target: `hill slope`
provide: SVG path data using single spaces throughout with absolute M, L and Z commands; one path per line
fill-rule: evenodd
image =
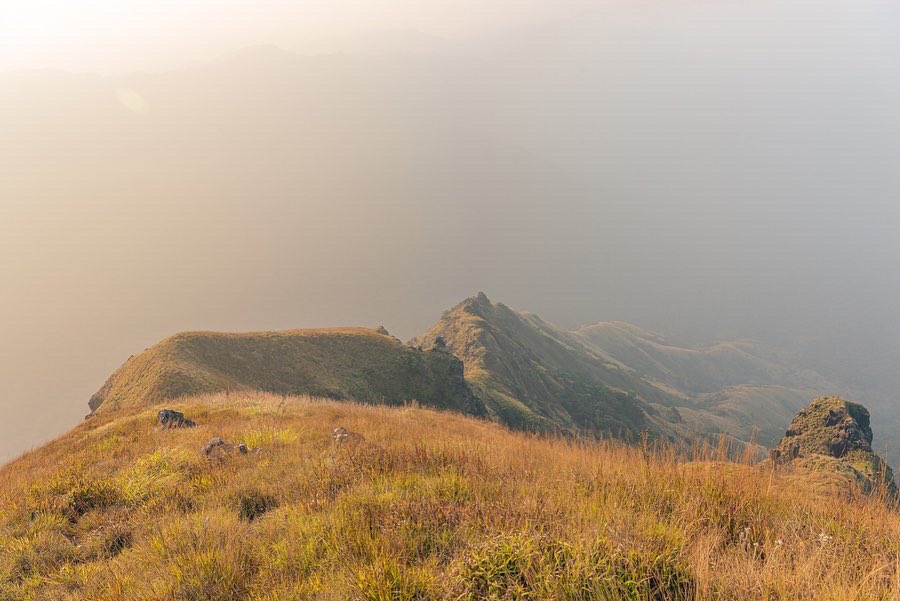
M 501 421 L 516 428 L 551 429 L 630 436 L 644 428 L 668 438 L 688 438 L 705 433 L 728 433 L 738 441 L 748 441 L 755 436 L 765 445 L 775 445 L 794 412 L 823 390 L 803 388 L 815 386 L 816 374 L 784 368 L 749 343 L 725 343 L 702 349 L 683 348 L 667 344 L 659 337 L 634 326 L 618 322 L 596 324 L 570 332 L 551 325 L 532 314 L 514 311 L 501 303 L 493 303 L 482 293 L 447 311 L 433 327 L 410 343 L 429 349 L 439 340 L 464 363 L 466 376 L 485 403 L 489 412 Z
M 586 444 L 531 438 L 483 421 L 424 409 L 378 407 L 251 393 L 186 398 L 173 406 L 198 423 L 195 428 L 160 430 L 152 408 L 101 412 L 65 436 L 0 468 L 0 599 L 212 601 L 310 599 L 714 599 L 892 599 L 900 592 L 900 516 L 874 498 L 847 499 L 821 494 L 767 469 L 716 461 L 676 462 L 667 448 L 636 449 L 610 441 Z M 216 435 L 251 448 L 208 460 L 200 448 Z M 339 425 L 365 438 L 336 445 L 330 433 Z
M 684 348 L 669 343 L 662 337 L 625 322 L 604 322 L 579 328 L 574 333 L 596 350 L 621 362 L 645 377 L 690 395 L 713 393 L 736 385 L 779 385 L 800 388 L 821 385 L 822 377 L 815 373 L 790 368 L 753 343 L 744 341 L 727 341 L 699 348 Z
M 650 402 L 673 402 L 673 394 L 649 383 L 623 365 L 594 352 L 575 336 L 551 326 L 536 316 L 514 311 L 501 303 L 494 304 L 483 293 L 464 301 L 444 314 L 439 322 L 410 343 L 425 348 L 444 345 L 464 362 L 466 377 L 473 385 L 491 413 L 505 423 L 517 428 L 544 430 L 561 429 L 630 436 L 646 428 L 665 430 L 664 421 L 658 418 L 659 411 Z
M 285 394 L 307 394 L 337 399 L 356 400 L 394 405 L 413 400 L 436 407 L 477 415 L 483 413 L 483 408 L 465 381 L 461 363 L 449 353 L 437 351 L 424 352 L 406 346 L 388 335 L 362 327 L 239 334 L 228 334 L 205 332 L 177 334 L 129 359 L 88 402 L 92 412 L 101 413 L 117 409 L 148 406 L 167 400 L 195 394 L 228 391 L 262 390 Z
M 682 347 L 671 343 L 661 336 L 624 322 L 605 322 L 580 328 L 574 332 L 598 353 L 626 365 L 636 373 L 676 393 L 685 400 L 679 403 L 679 411 L 686 422 L 696 423 L 699 430 L 709 432 L 727 432 L 744 441 L 755 435 L 758 441 L 767 446 L 775 446 L 780 439 L 784 427 L 811 398 L 835 394 L 863 400 L 874 415 L 873 425 L 889 459 L 900 462 L 900 422 L 894 409 L 894 397 L 842 381 L 832 369 L 826 375 L 810 368 L 808 358 L 796 352 L 778 352 L 752 341 L 726 341 L 696 348 Z M 832 349 L 836 354 L 846 354 L 848 349 Z
M 431 349 L 438 339 L 465 364 L 466 376 L 485 403 L 490 414 L 514 428 L 569 431 L 630 436 L 645 428 L 667 438 L 692 438 L 699 434 L 726 434 L 736 441 L 755 440 L 769 447 L 776 445 L 794 414 L 812 399 L 829 393 L 862 398 L 860 394 L 751 341 L 728 341 L 702 347 L 682 347 L 668 342 L 662 337 L 625 322 L 604 322 L 569 331 L 554 327 L 533 314 L 515 311 L 500 303 L 494 304 L 482 292 L 445 312 L 437 323 L 410 343 Z M 880 439 L 890 446 L 897 438 L 889 415 L 880 412 L 878 421 Z
M 480 294 L 447 311 L 432 328 L 406 346 L 382 331 L 352 328 L 233 334 L 200 332 L 175 335 L 128 360 L 89 402 L 92 412 L 100 413 L 128 406 L 144 406 L 187 395 L 224 391 L 263 390 L 285 394 L 307 394 L 337 399 L 393 404 L 411 401 L 474 415 L 486 415 L 513 428 L 549 432 L 559 431 L 634 439 L 645 429 L 670 440 L 726 433 L 738 446 L 752 438 L 769 447 L 776 445 L 792 416 L 811 399 L 827 393 L 866 398 L 830 382 L 811 370 L 794 368 L 782 358 L 750 342 L 727 342 L 699 348 L 679 347 L 648 331 L 620 322 L 599 323 L 572 331 L 562 330 L 529 313 L 517 312 Z M 878 413 L 879 439 L 893 448 L 890 421 Z

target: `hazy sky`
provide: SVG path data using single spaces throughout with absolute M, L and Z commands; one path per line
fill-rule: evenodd
M 385 326 L 405 339 L 425 328 L 447 307 L 477 291 L 565 326 L 619 318 L 695 340 L 748 335 L 801 351 L 811 361 L 883 390 L 899 385 L 900 323 L 900 241 L 900 3 L 884 0 L 819 0 L 578 2 L 502 0 L 360 2 L 171 2 L 22 0 L 0 2 L 0 71 L 53 67 L 74 72 L 0 72 L 0 409 L 0 456 L 15 453 L 71 426 L 86 413 L 86 400 L 125 359 L 168 334 L 187 329 L 248 330 L 350 324 Z
M 170 68 L 250 45 L 273 44 L 296 51 L 341 50 L 341 43 L 380 31 L 398 31 L 443 37 L 464 37 L 523 26 L 570 15 L 592 4 L 587 0 L 391 0 L 5 0 L 0 6 L 0 69 L 53 68 L 107 72 Z

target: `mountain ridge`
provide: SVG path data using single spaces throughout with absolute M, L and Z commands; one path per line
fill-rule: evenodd
M 414 401 L 440 408 L 449 408 L 472 415 L 481 415 L 482 407 L 463 378 L 463 367 L 454 356 L 440 351 L 418 351 L 377 330 L 351 327 L 243 333 L 185 332 L 167 338 L 125 362 L 89 401 L 91 415 L 129 406 L 151 406 L 164 401 L 203 393 L 258 390 L 284 394 L 309 394 L 328 398 L 396 404 Z
M 502 303 L 493 304 L 483 292 L 445 312 L 439 321 L 426 332 L 410 341 L 412 345 L 429 348 L 440 338 L 466 367 L 466 377 L 475 387 L 493 415 L 513 427 L 541 430 L 567 429 L 584 430 L 588 432 L 632 436 L 654 424 L 656 411 L 649 402 L 634 395 L 638 391 L 655 401 L 668 400 L 668 395 L 629 375 L 619 366 L 594 353 L 577 338 L 548 324 L 535 315 L 515 312 Z
M 621 411 L 621 405 L 613 401 L 617 394 L 626 394 L 632 418 L 624 422 L 626 436 L 644 428 L 670 440 L 694 438 L 699 435 L 725 435 L 745 443 L 752 440 L 767 446 L 776 444 L 793 414 L 814 397 L 842 389 L 810 370 L 796 369 L 750 341 L 721 342 L 696 348 L 669 344 L 663 336 L 624 322 L 599 322 L 568 331 L 550 324 L 533 313 L 514 311 L 502 303 L 494 303 L 482 292 L 446 311 L 435 325 L 410 343 L 428 349 L 439 336 L 466 366 L 466 374 L 488 406 L 488 411 L 515 428 L 555 419 L 534 393 L 546 393 L 546 381 L 528 391 L 527 376 L 533 372 L 553 381 L 557 402 L 575 408 L 578 415 L 563 415 L 556 423 L 569 431 L 606 435 L 605 423 L 593 421 L 578 404 L 592 403 L 605 410 Z M 499 345 L 497 337 L 500 330 L 515 339 Z M 594 399 L 584 395 L 585 389 L 594 391 Z M 603 390 L 609 396 L 605 408 Z M 518 353 L 520 361 L 511 360 Z
M 108 411 L 118 404 L 152 405 L 168 399 L 209 392 L 258 390 L 397 405 L 414 400 L 426 405 L 487 417 L 518 430 L 635 439 L 644 431 L 671 441 L 723 435 L 740 446 L 751 441 L 770 448 L 779 442 L 786 423 L 813 397 L 850 393 L 811 370 L 793 368 L 789 362 L 750 341 L 724 342 L 698 347 L 683 347 L 668 343 L 665 337 L 624 322 L 602 322 L 566 331 L 529 312 L 517 311 L 480 293 L 449 308 L 431 328 L 405 344 L 381 330 L 362 328 L 333 328 L 235 334 L 193 331 L 172 336 L 129 359 L 88 402 L 92 413 Z

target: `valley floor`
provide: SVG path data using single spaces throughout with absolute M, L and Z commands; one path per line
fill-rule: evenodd
M 699 450 L 693 462 L 678 461 L 672 448 L 536 438 L 460 415 L 415 408 L 391 408 L 257 394 L 196 397 L 170 405 L 198 423 L 195 428 L 161 430 L 154 410 L 92 417 L 69 434 L 0 469 L 0 599 L 232 600 L 344 599 L 884 599 L 900 599 L 900 515 L 881 499 L 820 494 L 765 467 L 729 463 Z M 210 461 L 200 449 L 216 436 L 248 447 L 249 452 L 224 452 Z M 365 438 L 336 444 L 331 434 L 339 426 Z

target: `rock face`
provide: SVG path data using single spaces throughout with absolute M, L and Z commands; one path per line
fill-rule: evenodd
M 178 428 L 193 427 L 197 424 L 191 420 L 186 418 L 182 413 L 171 409 L 163 409 L 156 414 L 162 428 L 166 429 L 173 428 Z
M 896 494 L 897 490 L 891 469 L 872 449 L 873 434 L 871 429 L 869 412 L 864 406 L 837 397 L 820 397 L 796 414 L 781 442 L 771 452 L 771 459 L 776 465 L 799 464 L 843 473 L 852 477 L 865 492 L 885 487 L 891 494 Z
M 788 461 L 801 455 L 820 454 L 838 458 L 842 458 L 852 451 L 872 452 L 871 446 L 873 438 L 868 410 L 860 404 L 849 402 L 837 397 L 820 397 L 796 414 L 780 444 L 773 450 L 773 458 L 777 461 Z

